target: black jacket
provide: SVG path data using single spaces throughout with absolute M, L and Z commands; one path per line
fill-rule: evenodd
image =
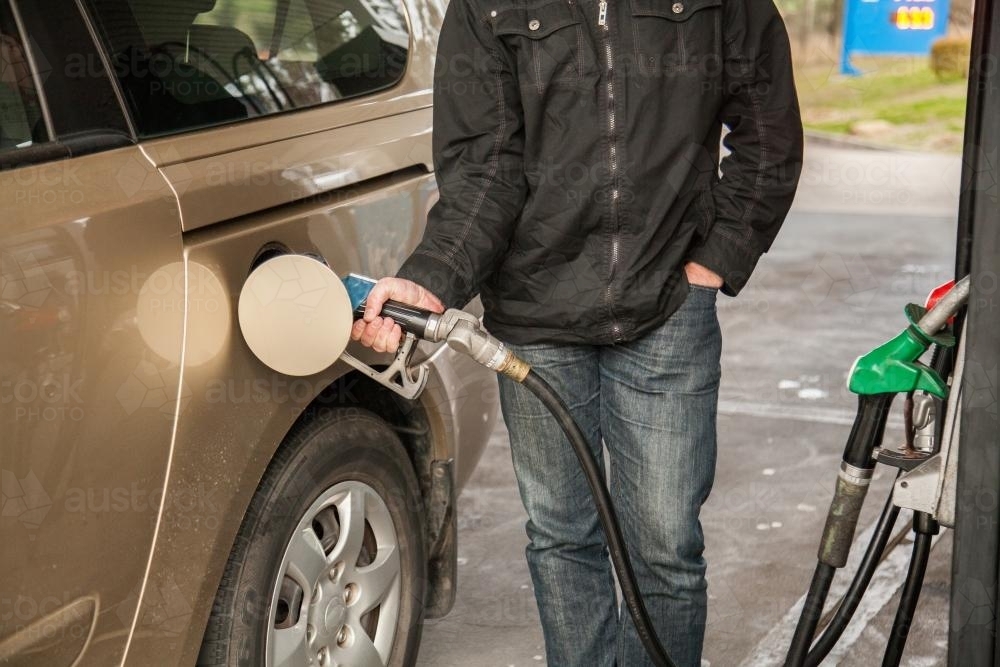
M 487 329 L 512 343 L 553 342 L 610 343 L 633 339 L 662 323 L 687 297 L 684 261 L 695 260 L 724 277 L 724 293 L 734 296 L 746 282 L 761 254 L 770 246 L 790 206 L 801 169 L 802 133 L 785 25 L 770 0 L 451 0 L 441 31 L 435 74 L 433 145 L 440 199 L 430 212 L 423 240 L 397 274 L 428 287 L 450 307 L 461 307 L 479 292 L 483 301 Z M 720 131 L 725 124 L 730 155 L 719 164 Z

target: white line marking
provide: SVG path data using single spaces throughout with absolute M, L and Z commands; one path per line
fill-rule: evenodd
M 892 598 L 903 584 L 912 550 L 912 541 L 904 540 L 889 554 L 876 570 L 868 589 L 843 635 L 828 657 L 821 663 L 823 667 L 834 667 L 846 656 L 867 625 Z M 805 598 L 803 594 L 741 663 L 739 667 L 767 667 L 783 665 Z M 831 586 L 824 612 L 828 612 L 845 594 L 852 578 L 859 565 L 875 527 L 874 522 L 855 538 L 846 567 L 837 574 Z M 912 513 L 908 510 L 902 510 L 896 526 L 904 526 L 903 530 L 908 531 Z M 935 536 L 931 546 L 936 545 L 940 536 Z M 896 535 L 903 531 L 897 528 Z
M 741 663 L 739 667 L 761 667 L 783 664 L 786 653 L 791 641 L 805 598 L 804 594 L 796 602 Z M 867 545 L 874 530 L 874 523 L 855 537 L 845 570 L 851 572 L 855 571 L 863 556 L 863 545 Z M 848 577 L 836 576 L 832 584 L 827 599 L 827 609 L 843 596 L 849 585 Z M 909 521 L 907 516 L 904 521 Z
M 740 400 L 720 400 L 718 407 L 719 414 L 758 417 L 770 419 L 781 419 L 837 425 L 852 425 L 855 417 L 855 412 L 843 409 L 791 404 L 757 403 Z M 887 424 L 888 428 L 903 428 L 902 420 L 898 417 L 890 417 Z

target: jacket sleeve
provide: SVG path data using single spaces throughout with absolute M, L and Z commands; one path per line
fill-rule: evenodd
M 446 307 L 462 307 L 478 293 L 481 284 L 495 269 L 508 248 L 513 229 L 524 203 L 527 188 L 523 166 L 523 118 L 519 91 L 510 54 L 493 34 L 489 17 L 471 0 L 450 0 L 439 38 L 434 84 L 433 143 L 434 163 L 440 198 L 430 211 L 422 240 L 396 275 L 421 284 L 441 299 Z
M 723 292 L 733 297 L 744 287 L 761 255 L 769 249 L 792 203 L 801 170 L 803 143 L 801 121 L 793 77 L 789 40 L 784 24 L 771 0 L 727 0 L 723 52 L 723 101 L 719 119 L 730 131 L 723 141 L 730 154 L 721 161 L 722 177 L 715 183 L 713 195 L 716 217 L 708 237 L 690 251 L 687 258 L 711 269 L 724 279 Z

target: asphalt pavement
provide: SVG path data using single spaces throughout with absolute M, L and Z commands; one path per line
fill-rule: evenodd
M 724 340 L 719 426 L 719 460 L 714 491 L 703 512 L 710 599 L 704 665 L 720 666 L 780 665 L 815 563 L 816 548 L 857 399 L 845 389 L 846 375 L 856 357 L 896 334 L 906 323 L 901 309 L 909 300 L 922 302 L 928 290 L 952 276 L 960 163 L 959 156 L 857 150 L 809 144 L 799 195 L 784 228 L 743 293 L 736 299 L 720 296 L 718 307 Z M 426 623 L 419 665 L 424 667 L 517 666 L 544 664 L 544 648 L 524 555 L 524 516 L 511 467 L 506 434 L 501 423 L 459 502 L 459 580 L 456 607 L 447 617 Z M 842 643 L 823 665 L 878 665 L 894 615 L 911 545 L 902 518 L 900 544 L 885 560 Z M 946 654 L 951 537 L 946 530 L 936 543 L 903 664 L 918 667 L 943 664 Z M 880 467 L 860 526 L 871 527 L 887 491 L 892 472 Z M 901 441 L 899 412 L 891 420 L 886 442 Z M 835 582 L 832 598 L 847 585 L 843 573 Z

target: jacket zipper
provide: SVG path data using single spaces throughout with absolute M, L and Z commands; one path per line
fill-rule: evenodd
M 618 226 L 618 200 L 620 195 L 618 185 L 616 135 L 616 122 L 614 88 L 613 54 L 607 21 L 608 4 L 607 0 L 599 0 L 598 25 L 603 29 L 601 33 L 606 61 L 608 113 L 608 134 L 609 146 L 608 165 L 612 184 L 611 201 L 612 231 L 610 273 L 605 295 L 606 302 L 612 318 L 612 334 L 615 341 L 621 338 L 621 326 L 614 318 L 614 305 L 612 285 L 618 263 L 620 242 Z

